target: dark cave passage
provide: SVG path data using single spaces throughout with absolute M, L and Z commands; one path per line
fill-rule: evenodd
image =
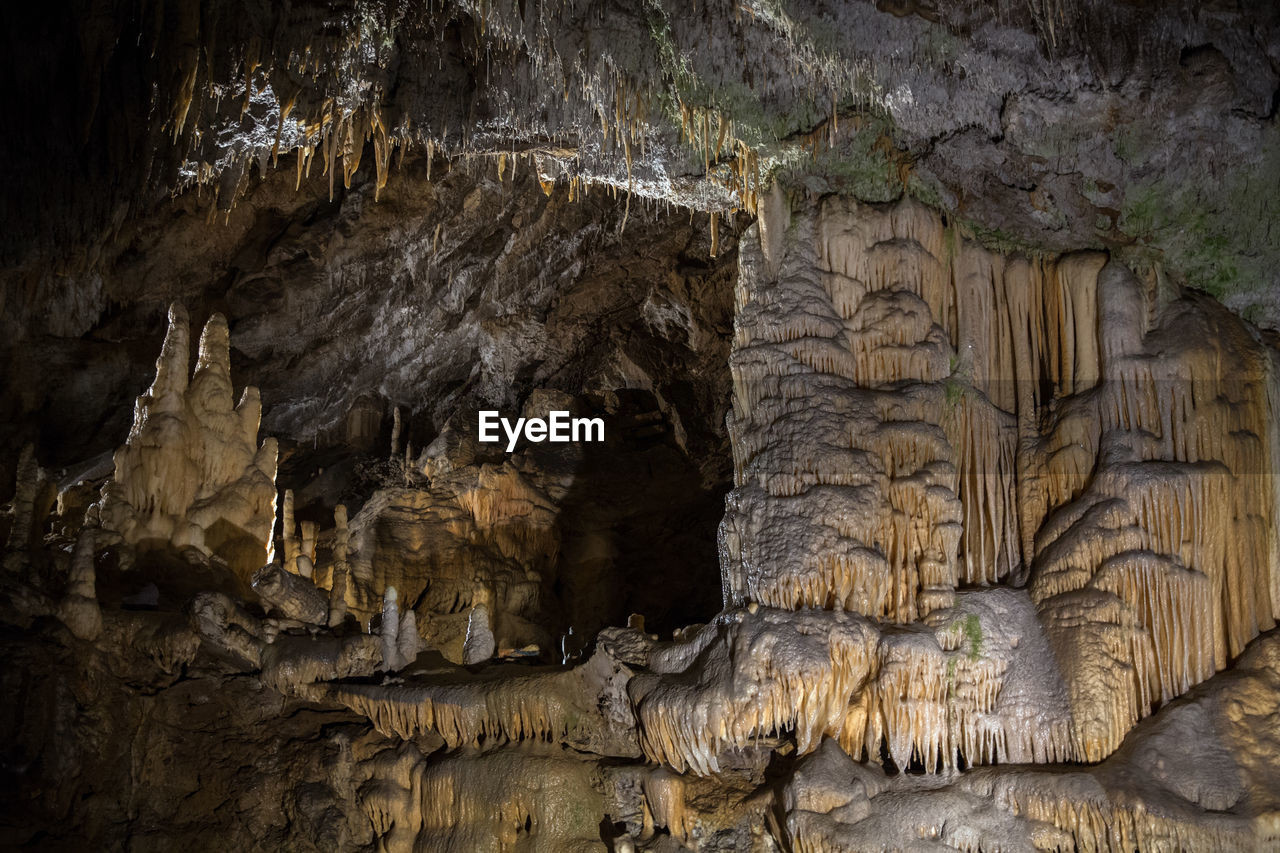
M 556 591 L 564 621 L 561 631 L 572 625 L 588 638 L 607 625 L 624 625 L 632 612 L 644 617 L 645 630 L 668 637 L 674 629 L 708 621 L 720 608 L 722 596 L 716 539 L 730 481 L 703 482 L 703 470 L 729 471 L 732 461 L 727 457 L 706 468 L 696 465 L 674 440 L 673 429 L 650 392 L 622 391 L 607 423 L 605 443 L 584 445 L 584 458 L 560 512 L 562 543 Z

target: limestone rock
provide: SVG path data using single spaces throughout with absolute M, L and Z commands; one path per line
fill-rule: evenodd
M 169 325 L 151 389 L 136 401 L 133 426 L 126 444 L 116 452 L 114 476 L 104 489 L 100 509 L 103 528 L 116 533 L 131 545 L 149 547 L 158 541 L 179 550 L 188 546 L 222 558 L 243 580 L 267 561 L 275 510 L 276 443 L 272 438 L 256 443 L 262 406 L 255 388 L 246 387 L 238 404 L 233 403 L 227 323 L 219 314 L 211 317 L 202 332 L 194 375 L 190 375 L 189 329 L 186 311 L 176 303 L 169 310 Z
M 310 578 L 294 574 L 273 563 L 260 568 L 252 577 L 251 586 L 270 608 L 287 618 L 310 624 L 323 625 L 328 623 L 329 603 L 322 591 L 316 587 Z

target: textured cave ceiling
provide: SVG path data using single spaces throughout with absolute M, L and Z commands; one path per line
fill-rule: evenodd
M 897 850 L 1273 850 L 1280 842 L 1280 210 L 1280 6 L 1239 2 L 684 0 L 350 2 L 119 0 L 18 5 L 7 11 L 0 237 L 0 537 L 0 690 L 0 847 L 19 849 L 810 851 Z M 535 417 L 556 409 L 605 419 L 606 442 L 504 448 L 475 440 L 478 409 Z

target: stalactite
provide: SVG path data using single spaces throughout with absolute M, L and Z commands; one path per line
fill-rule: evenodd
M 952 386 L 948 390 L 948 411 L 944 421 L 950 445 L 955 449 L 959 497 L 964 509 L 963 532 L 959 545 L 963 579 L 969 583 L 995 583 L 1011 574 L 1021 562 L 1016 491 L 1018 445 L 1016 420 L 978 394 Z

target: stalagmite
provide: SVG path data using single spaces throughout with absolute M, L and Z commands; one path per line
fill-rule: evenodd
M 463 650 L 463 663 L 467 665 L 479 664 L 492 659 L 496 651 L 496 645 L 491 626 L 491 618 L 487 602 L 481 599 L 472 606 L 469 614 Z
M 416 613 L 411 609 L 406 609 L 402 615 L 397 637 L 397 652 L 400 659 L 406 665 L 412 664 L 418 656 L 426 647 L 418 631 Z
M 244 580 L 268 560 L 275 509 L 276 440 L 256 442 L 262 405 L 255 388 L 246 387 L 238 404 L 234 404 L 230 374 L 229 338 L 225 318 L 213 314 L 202 333 L 194 376 L 189 379 L 189 335 L 186 311 L 176 303 L 169 310 L 169 327 L 150 390 L 136 401 L 134 422 L 128 440 L 115 454 L 115 474 L 104 488 L 100 508 L 103 528 L 121 536 L 127 544 L 150 547 L 161 541 L 178 550 L 189 546 L 222 559 Z
M 66 595 L 59 604 L 58 616 L 73 634 L 81 640 L 90 641 L 96 640 L 102 630 L 102 616 L 96 592 L 94 559 L 96 550 L 97 529 L 85 526 L 81 531 L 77 539 L 71 563 Z
M 42 473 L 35 457 L 34 446 L 29 443 L 24 445 L 19 456 L 15 477 L 15 494 L 11 503 L 12 514 L 6 546 L 8 550 L 25 550 L 29 545 L 33 535 L 35 505 L 42 478 Z
M 384 592 L 380 626 L 379 631 L 383 656 L 383 668 L 393 672 L 402 668 L 406 662 L 400 656 L 399 632 L 400 622 L 398 609 L 397 594 L 395 587 L 387 587 Z
M 308 579 L 313 578 L 316 555 L 315 551 L 317 530 L 315 522 L 305 521 L 300 524 L 299 553 L 296 559 L 296 571 L 301 576 Z
M 348 562 L 349 535 L 347 507 L 340 503 L 335 508 L 334 514 L 335 522 L 332 581 L 330 592 L 328 623 L 330 627 L 340 626 L 346 618 L 347 606 L 347 594 L 350 581 L 350 572 Z
M 400 455 L 401 423 L 401 409 L 397 406 L 393 408 L 393 420 L 391 440 L 391 458 L 396 460 Z

